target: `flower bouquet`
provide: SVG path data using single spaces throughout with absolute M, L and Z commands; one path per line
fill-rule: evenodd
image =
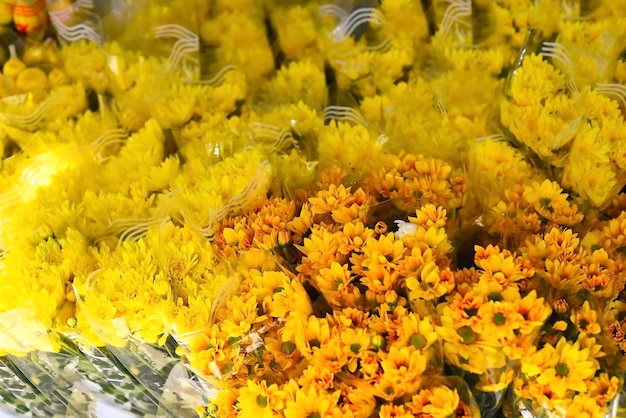
M 623 413 L 626 340 L 626 151 L 626 26 L 624 1 L 534 1 L 400 0 L 323 2 L 292 0 L 96 1 L 6 0 L 0 4 L 0 251 L 0 397 L 15 413 L 33 416 L 97 417 L 102 402 L 141 416 L 427 417 L 566 416 L 616 417 Z

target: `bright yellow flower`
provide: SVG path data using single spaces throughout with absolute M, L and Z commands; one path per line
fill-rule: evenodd
M 213 411 L 219 418 L 234 418 L 238 416 L 240 411 L 236 405 L 237 403 L 239 391 L 235 389 L 226 388 L 226 389 L 218 391 L 216 396 L 207 407 L 208 411 Z
M 544 298 L 538 298 L 535 289 L 522 298 L 514 301 L 517 306 L 517 311 L 523 316 L 525 320 L 520 329 L 521 334 L 531 335 L 543 326 L 544 323 L 551 313 L 551 308 L 544 300 Z
M 304 317 L 300 315 L 288 315 L 281 337 L 284 342 L 290 341 L 294 343 L 302 355 L 307 358 L 311 358 L 316 350 L 330 341 L 331 335 L 328 320 L 324 318 L 318 318 L 314 316 Z
M 548 180 L 544 180 L 543 183 L 533 182 L 531 187 L 524 187 L 524 199 L 534 206 L 535 210 L 539 213 L 549 218 L 549 212 L 555 207 L 561 206 L 566 203 L 568 195 L 562 192 L 562 190 L 556 182 L 552 182 Z
M 329 268 L 321 269 L 319 275 L 315 278 L 315 282 L 319 291 L 323 294 L 327 302 L 333 306 L 352 306 L 360 296 L 358 288 L 352 284 L 353 278 L 347 264 L 342 265 L 333 261 Z
M 539 55 L 527 55 L 524 60 L 521 67 L 516 70 L 511 87 L 511 94 L 516 104 L 521 106 L 530 105 L 555 94 L 565 86 L 565 78 L 559 71 L 546 61 Z
M 575 396 L 572 401 L 568 403 L 566 413 L 565 411 L 566 416 L 570 416 L 574 415 L 583 418 L 597 418 L 605 416 L 606 411 L 606 407 L 598 403 L 596 399 L 586 394 L 580 394 Z
M 321 365 L 322 368 L 310 365 L 302 373 L 302 374 L 298 380 L 299 385 L 304 388 L 315 388 L 316 391 L 324 391 L 334 389 L 334 383 L 335 375 L 332 370 Z
M 512 303 L 506 302 L 491 302 L 481 306 L 478 310 L 477 316 L 481 319 L 482 328 L 481 332 L 488 338 L 499 339 L 514 338 L 515 330 L 520 328 L 524 320 L 523 316 L 517 312 L 516 306 Z
M 427 204 L 416 211 L 416 217 L 409 217 L 409 221 L 414 224 L 420 226 L 427 228 L 434 227 L 441 228 L 445 226 L 447 219 L 446 210 L 441 207 L 437 207 L 431 204 Z
M 294 400 L 288 400 L 284 412 L 285 418 L 333 418 L 341 416 L 341 411 L 337 404 L 340 394 L 339 390 L 331 393 L 324 391 L 317 391 L 314 387 L 300 389 L 296 392 Z
M 600 333 L 601 329 L 600 325 L 597 321 L 597 312 L 591 308 L 589 302 L 585 301 L 582 307 L 578 309 L 573 309 L 569 319 L 575 324 L 581 332 L 584 332 L 591 335 Z
M 360 220 L 362 222 L 366 220 L 367 212 L 368 208 L 372 202 L 370 197 L 360 188 L 353 192 L 351 192 L 350 188 L 346 188 L 342 185 L 330 185 L 329 189 L 318 192 L 316 196 L 309 199 L 311 206 L 311 212 L 315 215 L 331 214 L 333 221 L 344 224 L 354 221 Z
M 326 87 L 323 69 L 308 60 L 302 60 L 293 62 L 281 67 L 274 77 L 268 81 L 264 88 L 264 94 L 268 103 L 285 104 L 302 102 L 313 109 L 321 110 L 324 104 L 326 97 Z
M 313 18 L 315 11 L 312 7 L 304 7 L 297 4 L 292 7 L 279 7 L 274 10 L 270 17 L 277 32 L 281 50 L 289 60 L 294 60 L 305 57 L 314 58 L 320 54 L 320 42 Z
M 311 235 L 304 239 L 303 245 L 296 247 L 305 254 L 300 263 L 296 268 L 298 272 L 308 275 L 313 276 L 323 268 L 329 268 L 333 261 L 342 262 L 343 256 L 337 252 L 340 244 L 338 234 L 334 234 L 328 230 L 316 228 L 312 230 Z
M 534 263 L 540 260 L 562 260 L 572 262 L 576 261 L 579 257 L 577 251 L 580 241 L 577 235 L 571 229 L 552 228 L 540 238 L 533 239 L 534 242 L 528 242 L 526 246 L 521 249 L 522 255 L 530 260 Z
M 595 160 L 587 156 L 565 166 L 563 177 L 563 185 L 571 188 L 582 195 L 595 207 L 602 207 L 618 193 L 620 188 L 620 184 L 618 174 L 602 163 Z M 599 165 L 604 168 L 598 169 Z
M 411 345 L 418 350 L 424 350 L 437 342 L 438 338 L 438 335 L 434 326 L 430 318 L 421 318 L 414 313 L 408 313 L 410 314 L 401 318 L 401 327 L 398 331 L 398 337 L 397 344 L 401 346 L 404 345 Z
M 415 415 L 406 409 L 404 405 L 397 405 L 386 403 L 381 406 L 379 410 L 379 418 L 411 418 L 415 416 Z
M 355 373 L 360 359 L 364 357 L 367 351 L 370 347 L 371 336 L 372 332 L 366 329 L 360 328 L 362 329 L 347 329 L 341 332 L 340 338 L 343 345 L 344 351 L 349 357 L 349 361 L 347 367 L 350 372 Z
M 354 272 L 360 273 L 377 268 L 394 268 L 401 259 L 405 252 L 403 241 L 396 240 L 393 233 L 387 233 L 377 238 L 369 237 L 366 241 L 362 249 L 364 254 L 359 257 L 353 256 L 351 261 L 355 264 Z
M 429 203 L 437 206 L 441 206 L 449 210 L 460 206 L 463 190 L 454 190 L 453 183 L 452 167 L 439 159 L 428 159 L 420 155 L 402 153 L 398 156 L 387 155 L 382 168 L 376 171 L 369 181 L 374 189 L 384 198 L 389 199 L 399 208 L 406 212 L 411 212 Z
M 601 406 L 606 405 L 614 399 L 619 390 L 620 381 L 617 376 L 610 376 L 606 373 L 602 373 L 590 381 L 589 380 L 587 396 L 593 399 Z
M 265 348 L 271 355 L 274 361 L 279 367 L 281 372 L 285 372 L 287 378 L 295 377 L 293 373 L 299 374 L 302 371 L 293 366 L 295 366 L 301 363 L 302 356 L 301 355 L 292 342 L 283 342 L 276 338 L 271 336 L 266 336 L 264 339 L 264 344 Z
M 383 378 L 387 379 L 397 385 L 401 384 L 408 385 L 406 389 L 407 393 L 411 391 L 408 386 L 413 387 L 418 387 L 423 373 L 426 367 L 427 357 L 420 351 L 411 346 L 398 348 L 391 346 L 388 353 L 381 353 L 381 366 L 383 373 Z
M 412 301 L 423 299 L 428 300 L 436 299 L 452 291 L 455 285 L 453 272 L 448 268 L 440 270 L 434 261 L 430 261 L 421 269 L 420 278 L 412 277 L 406 278 L 406 285 L 409 290 L 409 299 Z
M 346 172 L 356 178 L 361 179 L 370 174 L 378 165 L 383 155 L 381 142 L 375 134 L 362 125 L 354 125 L 343 122 L 337 122 L 327 126 L 320 134 L 318 146 L 320 169 L 325 169 L 332 165 L 337 165 L 344 168 Z
M 484 248 L 477 245 L 475 248 L 475 263 L 484 271 L 481 275 L 481 278 L 486 278 L 489 280 L 494 280 L 504 286 L 513 284 L 523 278 L 529 278 L 533 276 L 534 270 L 522 264 L 523 260 L 507 250 L 500 250 L 497 246 L 495 247 L 490 245 Z
M 315 367 L 320 370 L 328 370 L 333 373 L 337 374 L 341 372 L 344 367 L 353 369 L 356 362 L 354 359 L 354 353 L 345 347 L 338 336 L 333 336 L 328 342 L 315 349 L 313 357 L 309 361 L 311 366 Z
M 247 386 L 240 389 L 237 401 L 237 407 L 240 409 L 239 416 L 253 418 L 257 417 L 262 418 L 269 418 L 274 416 L 280 411 L 282 411 L 285 405 L 285 394 L 280 390 L 276 384 L 268 385 L 266 381 L 255 382 L 248 379 Z
M 549 259 L 545 261 L 545 274 L 542 274 L 551 285 L 558 289 L 573 290 L 578 290 L 585 277 L 583 268 L 581 265 L 565 261 L 558 260 L 554 261 Z
M 263 315 L 259 315 L 256 298 L 252 297 L 243 298 L 239 296 L 235 296 L 226 302 L 226 306 L 218 310 L 216 314 L 216 318 L 220 323 L 220 328 L 232 338 L 242 337 L 250 331 L 255 323 L 261 322 L 267 318 Z
M 555 347 L 549 344 L 527 359 L 522 359 L 522 372 L 531 377 L 536 377 L 537 383 L 550 387 L 557 397 L 564 398 L 569 391 L 583 392 L 587 391 L 586 381 L 595 374 L 596 370 L 590 356 L 589 348 L 581 348 L 578 342 L 571 344 L 565 338 L 561 338 Z
M 407 405 L 415 416 L 421 416 L 422 414 L 436 418 L 445 418 L 454 414 L 458 407 L 460 402 L 460 398 L 455 388 L 454 390 L 444 386 L 436 386 L 431 389 L 423 389 L 413 396 L 411 401 Z

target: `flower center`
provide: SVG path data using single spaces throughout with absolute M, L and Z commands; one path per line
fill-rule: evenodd
M 469 327 L 465 326 L 460 328 L 457 332 L 459 336 L 463 339 L 463 343 L 465 344 L 469 344 L 473 343 L 476 339 L 476 335 L 473 330 Z
M 427 342 L 424 336 L 420 334 L 414 334 L 410 339 L 410 344 L 419 350 L 425 347 Z
M 489 292 L 488 299 L 490 301 L 502 301 L 503 299 L 502 295 L 500 293 L 496 292 L 491 292 L 490 294 Z
M 268 399 L 267 397 L 262 395 L 258 395 L 256 399 L 257 405 L 264 408 L 268 406 Z
M 504 314 L 500 312 L 499 312 L 494 315 L 493 320 L 494 324 L 498 325 L 499 326 L 504 325 L 506 321 L 506 318 Z
M 567 376 L 569 372 L 569 369 L 566 364 L 562 363 L 558 363 L 555 367 L 556 374 L 562 377 Z
M 282 348 L 282 352 L 287 355 L 291 355 L 295 350 L 296 349 L 296 345 L 293 343 L 291 342 L 287 342 L 283 344 Z

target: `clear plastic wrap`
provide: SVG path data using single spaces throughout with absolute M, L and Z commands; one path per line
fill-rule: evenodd
M 624 379 L 626 344 L 626 259 L 626 145 L 626 87 L 624 1 L 512 1 L 458 0 L 304 1 L 12 0 L 0 3 L 1 76 L 0 81 L 0 249 L 0 398 L 17 412 L 32 416 L 94 417 L 105 403 L 143 416 L 285 415 L 392 416 L 524 417 L 588 415 L 609 418 L 625 415 Z

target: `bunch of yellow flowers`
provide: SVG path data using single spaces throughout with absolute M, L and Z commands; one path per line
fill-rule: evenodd
M 368 417 L 376 413 L 381 415 L 472 416 L 476 411 L 468 390 L 460 380 L 438 378 L 444 367 L 433 302 L 453 290 L 455 283 L 448 256 L 452 248 L 445 231 L 447 221 L 446 210 L 454 210 L 462 201 L 462 181 L 453 174 L 450 166 L 440 161 L 409 154 L 400 157 L 383 154 L 384 167 L 350 187 L 342 184 L 348 174 L 333 166 L 320 176 L 317 190 L 299 189 L 300 203 L 275 197 L 256 211 L 223 221 L 214 241 L 225 259 L 238 259 L 244 266 L 241 284 L 223 300 L 215 313 L 212 325 L 190 338 L 190 364 L 221 389 L 215 400 L 202 411 L 209 416 L 310 416 L 351 416 Z M 413 213 L 417 216 L 398 220 L 403 231 L 395 234 L 388 231 L 398 213 Z
M 5 43 L 0 88 L 0 398 L 27 413 L 86 415 L 94 401 L 84 380 L 98 383 L 97 394 L 140 414 L 198 416 L 362 417 L 565 416 L 580 412 L 598 418 L 622 405 L 626 346 L 626 125 L 625 0 L 602 1 L 512 0 L 415 0 L 347 1 L 251 0 L 110 2 L 25 0 L 0 3 L 0 40 Z M 24 13 L 37 17 L 37 27 L 23 27 Z

